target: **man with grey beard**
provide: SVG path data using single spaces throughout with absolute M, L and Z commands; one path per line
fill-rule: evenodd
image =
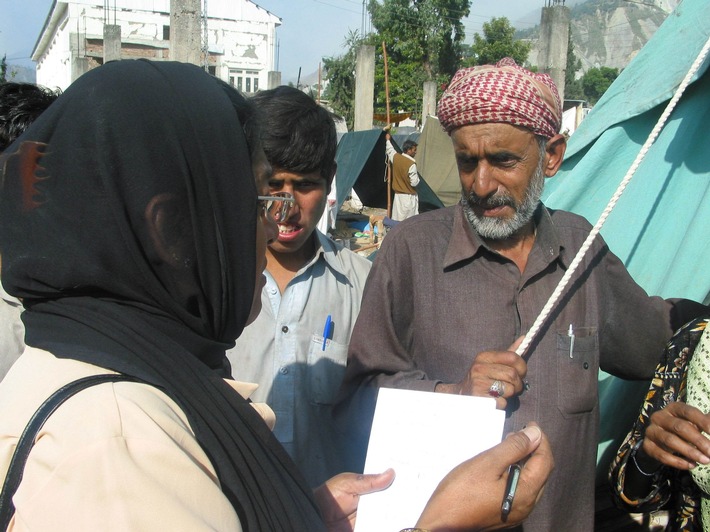
M 346 375 L 336 405 L 336 413 L 352 430 L 353 456 L 363 458 L 378 387 L 495 397 L 498 409 L 506 409 L 506 432 L 517 430 L 530 420 L 536 420 L 549 436 L 557 465 L 538 504 L 522 527 L 526 530 L 592 531 L 594 524 L 594 480 L 599 421 L 597 379 L 599 369 L 624 378 L 651 379 L 658 355 L 675 329 L 706 308 L 695 303 L 647 296 L 600 237 L 596 238 L 562 297 L 522 359 L 513 350 L 534 322 L 592 228 L 581 216 L 546 208 L 540 201 L 545 178 L 554 177 L 562 162 L 567 142 L 559 132 L 562 111 L 558 92 L 549 76 L 528 71 L 506 58 L 497 64 L 464 69 L 456 73 L 439 103 L 438 117 L 452 140 L 463 192 L 460 205 L 423 214 L 400 223 L 385 239 L 370 274 L 350 345 Z M 503 492 L 490 494 L 503 500 Z

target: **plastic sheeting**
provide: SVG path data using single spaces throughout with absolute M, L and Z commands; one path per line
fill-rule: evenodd
M 632 276 L 648 293 L 665 297 L 683 297 L 707 303 L 710 290 L 710 246 L 708 242 L 710 227 L 710 77 L 707 71 L 710 60 L 706 59 L 635 174 L 601 231 L 611 250 L 623 260 Z M 654 126 L 710 35 L 710 11 L 706 0 L 683 0 L 607 91 L 570 139 L 565 160 L 559 173 L 547 182 L 543 200 L 548 207 L 573 211 L 595 223 L 630 167 Z M 597 480 L 602 483 L 609 462 L 637 414 L 648 383 L 629 382 L 601 373 L 599 384 L 601 424 Z

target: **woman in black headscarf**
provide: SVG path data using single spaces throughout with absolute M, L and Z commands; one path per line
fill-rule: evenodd
M 0 187 L 0 245 L 3 283 L 8 292 L 23 299 L 27 349 L 0 386 L 0 478 L 4 478 L 18 437 L 39 405 L 57 389 L 81 377 L 116 372 L 139 381 L 98 385 L 76 394 L 53 413 L 39 433 L 13 500 L 16 511 L 10 526 L 18 529 L 277 530 L 315 531 L 324 528 L 320 513 L 332 525 L 350 526 L 359 493 L 387 486 L 393 476 L 337 476 L 313 495 L 256 410 L 223 377 L 229 374 L 224 353 L 259 309 L 267 240 L 275 238 L 275 221 L 266 218 L 257 194 L 268 194 L 269 167 L 253 133 L 251 111 L 239 94 L 194 66 L 168 62 L 126 61 L 109 63 L 82 76 L 3 154 Z M 511 442 L 449 476 L 425 514 L 455 516 L 459 525 L 493 513 L 469 488 L 473 477 L 495 496 L 502 489 L 504 466 L 537 448 L 524 472 L 517 507 L 510 517 L 510 525 L 528 514 L 552 464 L 545 438 L 516 434 L 518 447 L 511 453 Z
M 19 429 L 52 390 L 78 377 L 109 370 L 137 377 L 151 386 L 115 383 L 116 403 L 99 387 L 78 394 L 47 421 L 44 431 L 51 435 L 72 415 L 80 419 L 117 410 L 114 426 L 95 434 L 81 426 L 75 460 L 53 471 L 28 463 L 24 477 L 47 476 L 46 487 L 27 494 L 21 485 L 15 498 L 42 497 L 46 515 L 25 515 L 17 503 L 18 518 L 42 528 L 43 518 L 54 520 L 52 503 L 44 494 L 61 488 L 63 472 L 77 476 L 96 468 L 85 459 L 99 456 L 104 466 L 124 469 L 132 496 L 142 497 L 145 483 L 185 482 L 176 478 L 160 479 L 161 468 L 189 469 L 195 452 L 203 451 L 194 468 L 209 469 L 246 530 L 318 530 L 320 519 L 312 497 L 297 472 L 254 409 L 223 380 L 224 353 L 247 322 L 263 268 L 264 226 L 260 223 L 249 150 L 228 90 L 194 66 L 129 60 L 106 65 L 80 78 L 6 153 L 1 209 L 2 282 L 8 290 L 23 300 L 28 354 L 0 397 L 3 418 L 10 409 Z M 149 416 L 164 416 L 157 422 L 167 439 L 144 437 L 133 424 L 142 423 L 123 403 L 140 405 L 138 394 L 150 394 Z M 154 509 L 156 524 L 168 529 L 163 513 L 170 501 L 146 501 L 137 518 Z M 128 454 L 141 457 L 134 472 L 107 439 L 121 438 Z M 177 506 L 189 509 L 199 485 L 182 487 Z M 86 504 L 112 489 L 92 478 L 91 492 L 82 498 Z M 232 528 L 228 509 L 210 524 L 219 529 Z M 122 512 L 129 526 L 134 516 L 125 502 L 111 501 Z M 191 431 L 199 445 L 169 447 L 171 441 L 189 439 Z M 40 437 L 34 450 L 40 456 L 51 443 Z M 190 530 L 189 516 L 180 515 L 181 526 Z M 71 508 L 77 523 L 81 523 L 79 508 Z M 48 454 L 65 451 L 49 447 Z M 106 456 L 118 461 L 107 464 Z

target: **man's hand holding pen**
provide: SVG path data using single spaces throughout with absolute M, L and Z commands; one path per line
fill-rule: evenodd
M 525 429 L 508 435 L 503 442 L 456 467 L 438 486 L 417 523 L 417 527 L 432 530 L 467 530 L 475 524 L 475 530 L 488 530 L 513 526 L 523 521 L 529 514 L 540 497 L 544 486 L 554 466 L 552 452 L 547 438 L 535 423 L 529 423 Z M 517 463 L 522 464 L 513 503 L 507 515 L 501 511 L 501 503 L 506 495 L 509 466 Z
M 527 427 L 518 432 L 509 434 L 500 444 L 460 464 L 447 474 L 431 496 L 415 527 L 426 530 L 489 530 L 514 526 L 523 521 L 533 509 L 554 466 L 550 445 L 544 434 L 535 423 L 529 423 Z M 385 489 L 392 483 L 395 473 L 391 469 L 379 474 L 359 475 L 355 473 L 344 473 L 334 477 L 315 490 L 315 498 L 330 530 L 351 530 L 355 522 L 360 495 Z M 510 490 L 510 478 L 508 472 L 510 464 L 522 464 L 512 505 L 503 513 L 501 503 Z
M 524 359 L 516 354 L 515 350 L 524 337 L 520 337 L 505 351 L 486 351 L 478 353 L 472 365 L 462 381 L 458 383 L 450 384 L 439 383 L 436 387 L 436 392 L 464 395 L 495 397 L 497 409 L 505 409 L 507 405 L 507 400 L 522 393 L 524 389 L 524 379 L 527 373 L 527 365 Z

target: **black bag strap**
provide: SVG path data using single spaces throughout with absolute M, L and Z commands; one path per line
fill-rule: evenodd
M 78 379 L 63 386 L 46 399 L 32 416 L 19 439 L 7 472 L 0 496 L 0 530 L 6 530 L 15 512 L 15 508 L 12 499 L 18 488 L 22 479 L 26 462 L 31 450 L 34 445 L 37 434 L 47 420 L 56 410 L 62 404 L 73 395 L 89 387 L 104 383 L 121 381 L 138 382 L 144 382 L 139 379 L 131 376 L 120 374 L 99 374 Z

